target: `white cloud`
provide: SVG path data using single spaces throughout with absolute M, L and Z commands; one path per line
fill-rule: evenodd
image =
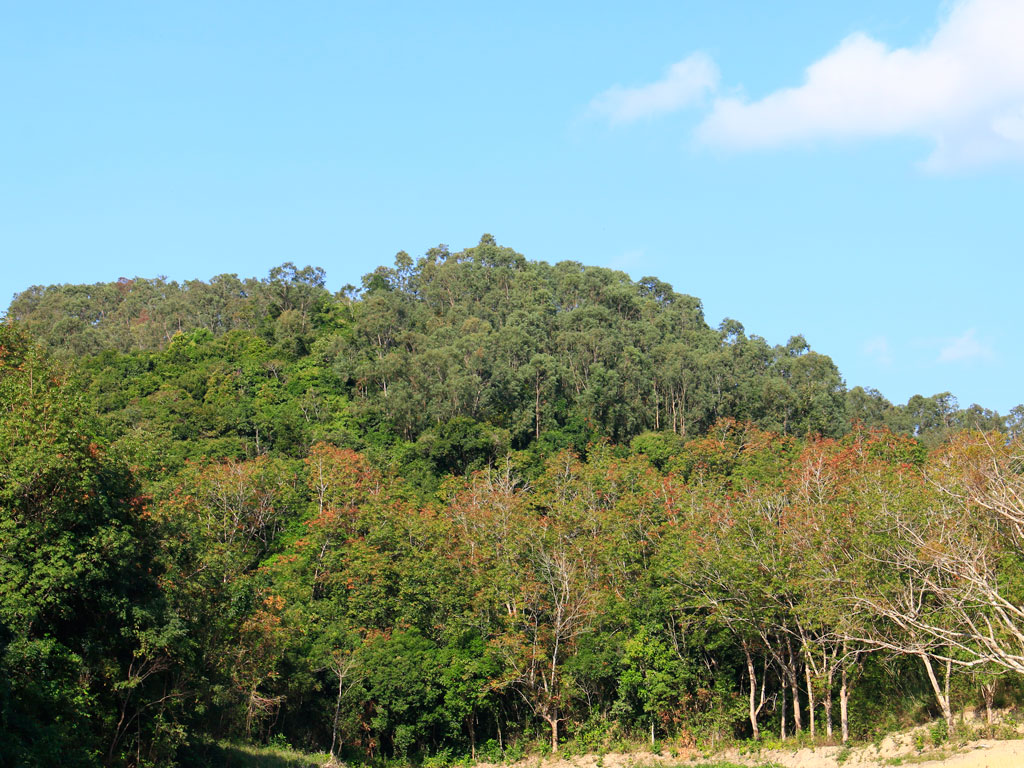
M 878 363 L 884 366 L 890 366 L 892 363 L 892 354 L 890 346 L 885 336 L 878 336 L 866 341 L 863 346 L 863 352 L 868 356 L 873 358 Z
M 990 360 L 994 358 L 994 352 L 990 345 L 978 340 L 975 336 L 975 329 L 970 329 L 960 336 L 948 340 L 939 351 L 938 362 L 945 363 L 984 360 Z
M 647 85 L 633 88 L 626 88 L 616 85 L 594 98 L 590 106 L 592 112 L 606 116 L 613 123 L 625 123 L 672 112 L 697 103 L 706 93 L 715 91 L 718 81 L 718 71 L 713 61 L 703 53 L 694 53 L 685 59 L 672 65 L 663 79 Z
M 703 143 L 738 149 L 770 147 L 822 139 L 854 139 L 891 136 L 916 136 L 932 140 L 935 149 L 926 164 L 933 169 L 940 170 L 1024 157 L 1024 0 L 963 0 L 955 4 L 930 40 L 918 47 L 892 49 L 865 34 L 856 34 L 842 41 L 836 49 L 807 68 L 805 81 L 801 86 L 778 90 L 756 101 L 732 97 L 719 98 L 696 132 Z

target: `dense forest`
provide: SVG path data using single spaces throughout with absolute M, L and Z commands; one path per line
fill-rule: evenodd
M 478 246 L 453 254 L 441 245 L 415 261 L 406 254 L 332 295 L 322 269 L 283 264 L 261 280 L 225 275 L 178 284 L 162 278 L 30 288 L 14 297 L 0 335 L 0 766 L 201 765 L 216 740 L 280 741 L 354 760 L 512 759 L 529 751 L 598 749 L 622 742 L 701 744 L 793 737 L 839 741 L 870 736 L 918 718 L 940 715 L 951 732 L 958 707 L 1017 701 L 1024 664 L 1024 406 L 1003 415 L 942 393 L 894 405 L 873 389 L 846 387 L 834 363 L 797 335 L 775 347 L 730 318 L 709 327 L 699 301 L 660 281 L 570 262 L 534 263 L 485 235 Z

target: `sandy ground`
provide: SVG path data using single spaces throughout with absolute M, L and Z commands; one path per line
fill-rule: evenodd
M 959 768 L 1009 768 L 1013 766 L 1024 766 L 1024 743 L 1017 741 L 1011 742 L 977 743 L 971 751 L 953 756 L 942 762 L 928 764 L 947 766 Z
M 872 768 L 897 765 L 924 766 L 947 768 L 1024 768 L 1024 741 L 1002 741 L 982 740 L 964 745 L 920 752 L 913 748 L 896 747 L 885 742 L 878 748 L 871 746 L 854 749 L 841 764 L 837 761 L 838 747 L 823 747 L 793 751 L 776 750 L 763 752 L 755 757 L 725 754 L 719 758 L 746 765 L 755 765 L 766 762 L 773 762 L 789 768 Z M 699 761 L 690 764 L 699 765 Z
M 839 763 L 840 748 L 835 746 L 782 750 L 763 750 L 755 754 L 740 754 L 735 750 L 726 750 L 708 757 L 687 753 L 668 754 L 634 753 L 609 753 L 602 756 L 586 755 L 569 758 L 527 759 L 512 768 L 661 768 L 695 766 L 722 761 L 752 766 L 774 763 L 789 768 L 873 768 L 885 766 L 923 766 L 927 768 L 1024 768 L 1024 740 L 998 740 L 984 739 L 956 745 L 945 745 L 936 749 L 919 749 L 917 734 L 923 728 L 887 737 L 879 744 L 853 747 Z M 500 768 L 487 764 L 480 764 L 475 768 Z

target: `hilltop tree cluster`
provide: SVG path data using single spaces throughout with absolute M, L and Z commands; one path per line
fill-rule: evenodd
M 933 712 L 953 728 L 955 708 L 971 702 L 988 709 L 1018 694 L 1024 664 L 1024 480 L 1019 407 L 1007 418 L 978 406 L 961 410 L 948 392 L 894 406 L 873 390 L 846 389 L 833 363 L 798 336 L 774 348 L 732 319 L 709 328 L 697 301 L 656 280 L 565 262 L 550 267 L 485 239 L 461 254 L 435 248 L 415 263 L 405 254 L 334 296 L 326 290 L 323 270 L 283 265 L 262 281 L 228 276 L 179 284 L 160 279 L 30 289 L 16 296 L 0 329 L 0 726 L 0 764 L 139 765 L 200 762 L 214 739 L 280 739 L 350 759 L 511 758 L 529 749 L 599 748 L 631 738 L 689 744 L 805 735 L 840 742 Z

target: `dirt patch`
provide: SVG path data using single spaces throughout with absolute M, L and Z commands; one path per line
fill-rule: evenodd
M 889 737 L 878 746 L 870 745 L 852 749 L 843 756 L 839 747 L 823 747 L 793 751 L 781 750 L 766 750 L 756 755 L 725 754 L 720 758 L 743 765 L 774 763 L 790 768 L 878 768 L 893 766 L 924 766 L 948 768 L 1019 768 L 1024 765 L 1024 741 L 976 741 L 961 745 L 928 750 L 919 750 L 908 746 L 898 737 Z M 699 766 L 700 760 L 689 764 Z
M 1024 768 L 1024 740 L 981 740 L 929 749 L 921 749 L 920 728 L 906 733 L 891 735 L 878 744 L 864 745 L 848 749 L 833 746 L 793 749 L 768 749 L 740 754 L 738 750 L 726 750 L 707 757 L 694 752 L 686 752 L 673 756 L 667 753 L 607 753 L 600 756 L 592 754 L 562 758 L 555 757 L 526 759 L 515 764 L 511 768 L 658 768 L 698 766 L 725 761 L 746 766 L 760 766 L 767 763 L 793 768 L 880 768 L 894 766 L 923 766 L 930 768 Z M 480 764 L 475 768 L 510 768 L 492 764 Z

